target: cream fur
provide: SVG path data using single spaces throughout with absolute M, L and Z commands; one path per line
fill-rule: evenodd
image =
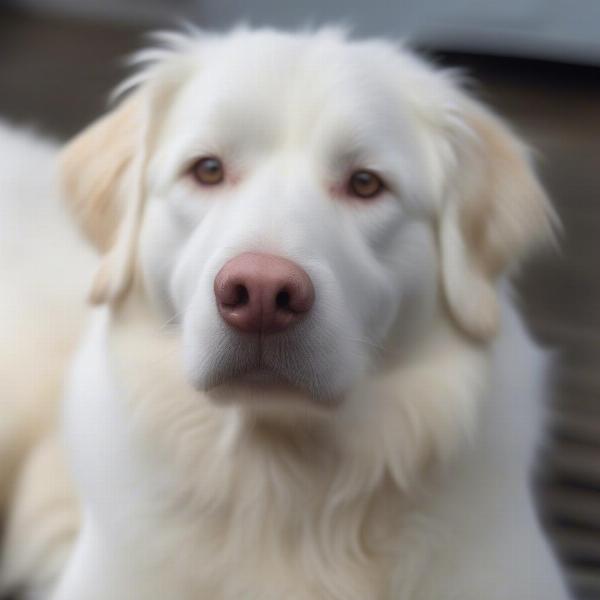
M 0 587 L 24 586 L 30 597 L 54 600 L 214 600 L 565 600 L 568 596 L 533 509 L 528 482 L 543 424 L 545 357 L 533 344 L 514 310 L 506 274 L 542 240 L 549 238 L 553 215 L 521 145 L 499 120 L 466 96 L 450 75 L 436 71 L 407 51 L 382 42 L 350 42 L 337 31 L 298 34 L 241 30 L 222 36 L 199 34 L 163 36 L 164 47 L 140 56 L 145 66 L 127 87 L 133 96 L 61 151 L 63 194 L 85 235 L 105 254 L 94 286 L 97 306 L 71 366 L 64 397 L 62 434 L 59 438 L 49 417 L 27 438 L 28 416 L 0 440 L 25 465 L 12 491 Z M 253 349 L 221 324 L 212 299 L 212 279 L 225 260 L 246 250 L 280 253 L 302 265 L 315 283 L 317 301 L 311 315 L 294 331 L 264 343 L 263 361 L 295 386 L 246 385 L 231 376 Z M 47 320 L 79 298 L 96 263 L 64 227 L 69 269 L 51 278 L 62 299 L 57 309 L 48 305 Z M 214 153 L 227 160 L 227 182 L 219 189 L 196 189 L 185 174 L 191 159 Z M 358 166 L 379 171 L 390 189 L 364 205 L 344 195 L 344 177 Z M 57 400 L 55 387 L 31 397 L 23 352 L 13 361 L 3 349 L 0 359 L 29 404 L 44 414 Z M 22 220 L 37 232 L 39 194 Z M 52 366 L 55 379 L 65 373 L 68 351 Z M 53 181 L 53 149 L 47 149 L 45 182 Z M 60 320 L 58 331 L 69 348 L 72 328 Z M 7 133 L 0 154 L 21 142 Z M 34 278 L 44 266 L 31 260 L 26 271 Z M 64 223 L 58 209 L 51 222 L 62 232 Z M 70 471 L 60 474 L 65 443 Z M 34 341 L 22 333 L 20 343 L 26 353 Z M 18 296 L 27 299 L 32 291 L 23 285 Z M 68 324 L 81 331 L 80 318 Z

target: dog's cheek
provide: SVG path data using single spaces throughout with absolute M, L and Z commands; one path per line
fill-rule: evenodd
M 338 271 L 339 282 L 342 292 L 336 302 L 338 307 L 343 307 L 346 314 L 346 324 L 345 328 L 353 330 L 355 337 L 361 340 L 362 345 L 370 345 L 374 349 L 385 336 L 396 314 L 401 298 L 400 277 L 394 268 L 380 260 L 377 256 L 365 249 L 360 252 L 352 252 L 353 248 L 349 247 L 347 255 L 352 260 Z
M 197 387 L 203 383 L 202 375 L 203 371 L 199 358 L 203 357 L 199 347 L 199 342 L 195 324 L 196 320 L 196 316 L 193 311 L 189 311 L 183 316 L 181 325 L 182 331 L 181 341 L 182 345 L 181 352 L 181 356 L 183 371 L 186 378 L 192 387 Z
M 189 307 L 182 316 L 181 326 L 182 334 L 182 353 L 181 358 L 185 375 L 190 385 L 196 388 L 202 388 L 206 386 L 207 375 L 211 370 L 214 353 L 210 346 L 210 341 L 219 338 L 216 319 L 207 319 L 197 302 L 192 300 Z
M 169 295 L 178 314 L 183 318 L 188 311 L 198 309 L 198 303 L 202 304 L 212 299 L 212 282 L 207 271 L 208 253 L 204 243 L 203 237 L 197 232 L 177 248 L 171 268 L 168 285 Z
M 317 290 L 317 300 L 309 328 L 303 337 L 304 343 L 308 344 L 314 363 L 313 368 L 320 372 L 332 394 L 340 393 L 344 394 L 359 377 L 367 371 L 372 363 L 374 346 L 371 344 L 369 332 L 365 333 L 365 317 L 361 312 L 362 298 L 367 290 L 363 287 L 354 287 L 351 281 L 345 281 L 341 268 L 323 262 L 317 267 L 313 266 L 310 271 Z M 360 280 L 364 283 L 368 277 L 359 276 L 355 283 Z
M 164 211 L 157 207 L 150 205 L 141 231 L 139 259 L 145 288 L 154 305 L 166 319 L 174 315 L 177 311 L 170 293 L 170 284 L 175 265 L 175 260 L 178 254 L 182 240 L 177 229 Z
M 399 349 L 406 346 L 426 329 L 435 318 L 437 311 L 438 285 L 438 270 L 435 239 L 431 230 L 426 224 L 417 222 L 406 225 L 382 255 L 386 258 L 379 263 L 378 280 L 374 285 L 378 293 L 370 314 L 372 319 L 371 329 L 375 339 L 389 350 Z

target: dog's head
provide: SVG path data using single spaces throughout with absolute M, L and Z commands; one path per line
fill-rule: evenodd
M 200 34 L 164 36 L 164 47 L 140 55 L 147 63 L 131 83 L 127 99 L 75 139 L 63 152 L 62 165 L 67 199 L 83 231 L 104 256 L 92 295 L 95 302 L 118 304 L 137 273 L 154 308 L 180 329 L 185 367 L 192 386 L 218 390 L 291 388 L 322 404 L 342 398 L 361 376 L 409 348 L 441 323 L 485 344 L 498 329 L 497 280 L 533 246 L 550 235 L 552 214 L 523 147 L 498 119 L 461 91 L 451 74 L 437 71 L 407 51 L 381 42 L 351 42 L 332 30 L 297 35 L 239 30 L 223 37 Z

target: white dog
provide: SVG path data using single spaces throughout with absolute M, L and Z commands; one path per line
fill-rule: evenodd
M 141 53 L 139 74 L 123 86 L 127 99 L 64 148 L 58 157 L 63 191 L 56 191 L 53 147 L 7 129 L 2 135 L 1 267 L 2 271 L 0 476 L 7 515 L 1 585 L 25 589 L 26 597 L 60 600 L 566 600 L 567 592 L 534 513 L 529 478 L 542 423 L 545 360 L 528 336 L 511 303 L 507 273 L 534 247 L 552 237 L 554 216 L 523 147 L 502 122 L 464 92 L 451 73 L 436 70 L 406 50 L 380 41 L 349 41 L 335 30 L 296 34 L 239 29 L 227 35 L 162 35 L 160 47 Z M 94 270 L 93 309 L 84 339 L 70 360 L 84 318 L 83 295 Z M 62 375 L 72 364 L 61 415 L 64 435 L 58 436 L 54 417 Z M 61 210 L 60 195 L 100 260 L 71 231 Z

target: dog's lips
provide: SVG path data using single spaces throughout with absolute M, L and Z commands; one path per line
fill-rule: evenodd
M 325 372 L 326 359 L 322 355 L 323 345 L 315 342 L 314 330 L 305 328 L 266 336 L 254 336 L 233 334 L 228 328 L 213 336 L 213 343 L 210 351 L 202 353 L 200 362 L 197 354 L 190 355 L 188 375 L 193 386 L 197 389 L 222 402 L 228 402 L 227 394 L 231 394 L 237 402 L 247 403 L 247 397 L 257 400 L 293 397 L 306 403 L 329 405 L 336 404 L 335 398 L 345 391 L 331 384 L 332 380 Z
M 255 395 L 260 392 L 271 393 L 276 391 L 285 392 L 293 391 L 307 393 L 306 391 L 302 390 L 280 374 L 269 368 L 260 366 L 243 372 L 229 375 L 221 378 L 207 387 L 206 391 L 210 392 L 215 390 L 234 387 L 247 390 L 249 395 Z
M 307 406 L 311 405 L 320 409 L 335 408 L 341 401 L 340 397 L 321 397 L 313 393 L 308 386 L 299 385 L 273 370 L 265 367 L 257 367 L 241 373 L 225 376 L 205 387 L 204 390 L 213 401 L 225 404 L 261 405 L 265 406 L 294 404 Z
M 267 368 L 263 367 L 259 367 L 249 371 L 241 375 L 237 378 L 241 383 L 253 386 L 268 387 L 286 385 L 292 385 L 284 379 L 282 376 Z

